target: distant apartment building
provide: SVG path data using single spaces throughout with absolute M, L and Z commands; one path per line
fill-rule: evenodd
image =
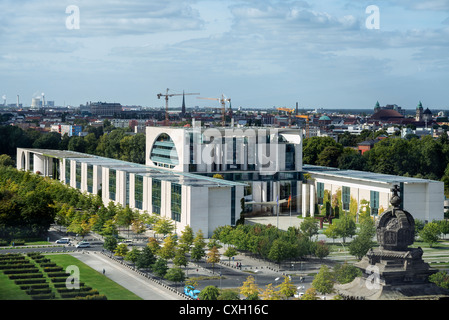
M 93 115 L 104 116 L 113 116 L 122 112 L 122 104 L 118 103 L 94 102 L 96 103 L 90 103 L 90 111 Z
M 61 136 L 64 136 L 66 133 L 69 137 L 76 136 L 81 136 L 82 130 L 82 126 L 78 125 L 72 125 L 54 124 L 56 125 L 51 125 L 51 132 L 57 132 L 61 134 Z

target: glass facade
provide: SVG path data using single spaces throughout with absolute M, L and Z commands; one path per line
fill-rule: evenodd
M 76 162 L 76 188 L 79 189 L 81 188 L 81 178 L 82 180 L 81 171 L 81 164 L 80 162 Z
M 90 193 L 94 192 L 93 191 L 93 165 L 88 164 L 87 167 L 87 191 Z
M 68 159 L 66 159 L 65 162 L 65 182 L 66 184 L 70 184 L 70 175 L 71 161 Z
M 109 169 L 109 199 L 115 201 L 116 199 L 116 170 L 114 169 Z
M 171 185 L 171 206 L 172 220 L 174 220 L 178 222 L 181 222 L 181 216 L 182 196 L 182 189 L 181 185 L 173 183 Z
M 135 193 L 134 191 L 135 197 L 135 207 L 139 209 L 142 209 L 143 207 L 143 176 L 137 175 L 135 177 Z
M 152 160 L 155 165 L 168 168 L 174 168 L 179 162 L 178 155 L 176 150 L 175 145 L 169 135 L 162 133 L 157 139 L 154 143 L 153 147 L 150 154 L 150 160 Z
M 324 183 L 318 182 L 317 183 L 317 200 L 319 205 L 321 205 L 323 204 L 324 194 Z
M 379 204 L 379 192 L 375 191 L 370 191 L 370 201 L 371 215 L 376 215 L 378 214 Z
M 349 210 L 350 202 L 350 187 L 347 187 L 343 186 L 342 189 L 342 204 L 343 210 Z
M 158 214 L 162 213 L 161 212 L 161 181 L 157 179 L 152 179 L 152 187 L 151 191 L 152 197 L 152 209 L 153 213 Z

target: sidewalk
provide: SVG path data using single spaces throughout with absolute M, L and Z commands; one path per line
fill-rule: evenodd
M 84 253 L 78 251 L 70 254 L 92 268 L 101 273 L 105 270 L 105 275 L 112 280 L 138 296 L 145 300 L 181 300 L 183 299 L 182 295 L 179 295 L 172 291 L 165 288 L 131 269 L 130 269 L 116 261 L 105 256 L 103 254 L 92 251 L 88 252 Z

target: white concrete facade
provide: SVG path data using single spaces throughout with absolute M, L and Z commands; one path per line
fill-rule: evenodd
M 377 207 L 381 212 L 391 207 L 390 200 L 392 194 L 391 190 L 395 184 L 401 187 L 401 196 L 404 210 L 410 212 L 415 219 L 429 222 L 443 219 L 444 209 L 444 182 L 412 178 L 353 171 L 349 170 L 340 170 L 333 168 L 326 170 L 321 167 L 311 166 L 306 166 L 305 169 L 312 177 L 312 185 L 317 188 L 318 183 L 324 183 L 324 189 L 334 195 L 345 187 L 349 188 L 350 192 L 350 198 L 355 200 L 357 204 L 357 211 L 359 211 L 362 200 L 369 201 L 371 206 L 371 192 L 378 192 L 378 202 Z
M 33 173 L 39 172 L 42 176 L 51 176 L 53 162 L 57 161 L 59 165 L 59 180 L 64 183 L 83 192 L 97 194 L 101 191 L 102 200 L 105 205 L 112 201 L 123 206 L 128 206 L 139 211 L 152 213 L 153 206 L 152 199 L 153 194 L 152 185 L 152 180 L 157 179 L 161 181 L 160 204 L 160 216 L 172 219 L 173 215 L 171 205 L 172 194 L 171 189 L 172 184 L 179 184 L 181 188 L 181 210 L 179 220 L 175 222 L 177 232 L 181 232 L 188 224 L 196 232 L 200 230 L 208 237 L 212 235 L 213 231 L 219 226 L 235 224 L 240 217 L 240 201 L 243 197 L 244 184 L 235 183 L 212 178 L 172 173 L 164 169 L 147 167 L 115 160 L 71 152 L 19 148 L 17 152 L 17 169 L 22 170 L 30 170 L 30 159 L 33 159 Z M 137 195 L 136 181 L 140 175 L 142 183 L 140 196 L 143 203 L 138 208 L 136 199 Z M 88 167 L 91 167 L 91 179 L 88 183 Z M 114 176 L 115 182 L 109 183 Z

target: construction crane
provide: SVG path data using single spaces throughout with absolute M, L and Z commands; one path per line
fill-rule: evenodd
M 288 127 L 291 128 L 291 115 L 295 110 L 296 109 L 281 108 L 277 108 L 277 110 L 282 111 L 283 111 L 287 112 L 288 116 Z
M 302 118 L 306 119 L 306 138 L 309 138 L 309 120 L 310 122 L 309 116 L 305 115 L 297 115 L 294 117 Z
M 203 99 L 219 101 L 222 107 L 222 126 L 225 127 L 226 123 L 226 110 L 225 103 L 228 102 L 229 102 L 230 104 L 231 100 L 230 98 L 227 98 L 222 94 L 221 98 L 212 98 L 196 97 L 199 99 Z
M 191 93 L 173 94 L 168 94 L 169 90 L 167 87 L 166 92 L 166 94 L 162 94 L 162 93 L 157 94 L 158 99 L 160 99 L 162 96 L 165 97 L 166 102 L 165 113 L 165 121 L 164 125 L 168 126 L 169 125 L 169 121 L 168 106 L 169 97 L 185 95 L 198 95 L 201 93 Z

